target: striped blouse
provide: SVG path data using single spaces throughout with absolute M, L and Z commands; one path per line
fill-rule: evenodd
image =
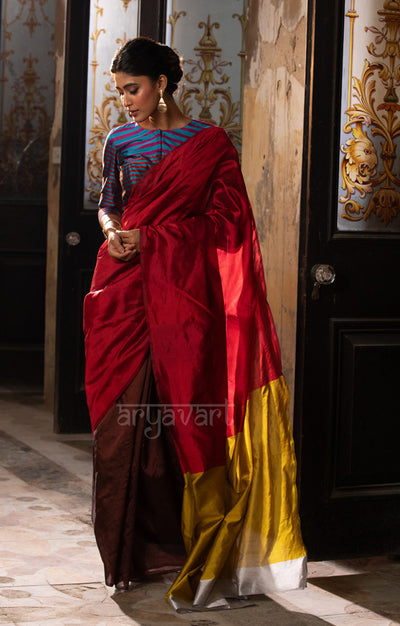
M 184 127 L 179 129 L 163 131 L 159 130 L 152 131 L 143 129 L 134 121 L 111 130 L 106 139 L 103 154 L 103 178 L 99 206 L 101 215 L 113 213 L 121 214 L 128 199 L 133 185 L 138 182 L 149 168 L 158 162 L 170 151 L 209 125 L 201 121 L 193 120 Z

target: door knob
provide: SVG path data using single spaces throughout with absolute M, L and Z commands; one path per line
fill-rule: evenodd
M 311 270 L 311 276 L 313 280 L 313 288 L 311 296 L 312 300 L 319 300 L 319 290 L 321 285 L 331 285 L 335 281 L 336 275 L 334 268 L 332 266 L 325 264 L 315 264 Z
M 324 264 L 317 264 L 312 267 L 311 271 L 311 275 L 315 282 L 321 285 L 327 285 L 332 284 L 335 280 L 336 274 L 334 269 L 332 266 Z
M 65 238 L 68 245 L 71 246 L 76 246 L 80 243 L 81 239 L 80 235 L 78 232 L 70 231 L 72 232 L 68 232 Z

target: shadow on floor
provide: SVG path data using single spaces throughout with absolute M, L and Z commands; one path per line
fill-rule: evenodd
M 400 623 L 400 559 L 396 557 L 380 563 L 378 559 L 374 559 L 375 571 L 367 571 L 349 575 L 312 578 L 311 583 L 316 586 L 334 595 L 345 599 L 396 623 Z M 368 560 L 364 566 L 368 568 Z
M 150 626 L 157 624 L 167 624 L 174 626 L 185 624 L 192 626 L 231 626 L 247 624 L 253 626 L 263 626 L 267 624 L 283 626 L 317 626 L 329 623 L 322 619 L 309 614 L 289 611 L 267 597 L 263 596 L 253 596 L 250 600 L 255 604 L 241 608 L 236 608 L 231 610 L 209 611 L 202 611 L 179 614 L 167 605 L 164 595 L 169 587 L 153 583 L 145 585 L 139 585 L 131 591 L 124 593 L 115 593 L 111 598 L 120 608 L 123 613 L 134 620 L 134 624 Z

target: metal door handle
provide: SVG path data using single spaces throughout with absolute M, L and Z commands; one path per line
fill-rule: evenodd
M 312 267 L 311 271 L 311 275 L 314 281 L 320 285 L 327 285 L 331 284 L 335 281 L 336 275 L 334 268 L 332 266 L 324 264 L 317 264 Z
M 335 281 L 336 275 L 334 268 L 332 266 L 325 264 L 315 264 L 311 270 L 311 276 L 313 280 L 313 288 L 311 296 L 312 300 L 319 300 L 319 290 L 321 285 L 331 285 Z
M 78 232 L 72 231 L 68 232 L 65 238 L 66 241 L 69 246 L 76 246 L 80 243 L 81 239 L 80 235 Z

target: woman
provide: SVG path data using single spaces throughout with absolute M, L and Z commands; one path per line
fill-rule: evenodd
M 126 42 L 115 56 L 111 68 L 116 88 L 133 121 L 109 132 L 104 149 L 103 185 L 98 216 L 106 239 L 99 252 L 90 293 L 86 296 L 84 311 L 86 347 L 86 391 L 94 434 L 94 486 L 93 515 L 95 534 L 105 569 L 106 584 L 127 590 L 130 582 L 168 572 L 178 572 L 167 597 L 174 608 L 182 610 L 233 606 L 229 599 L 304 586 L 306 560 L 297 511 L 296 464 L 288 416 L 288 392 L 281 370 L 279 346 L 267 301 L 262 263 L 254 221 L 234 147 L 223 130 L 185 117 L 172 98 L 182 74 L 178 56 L 168 47 L 143 37 Z

